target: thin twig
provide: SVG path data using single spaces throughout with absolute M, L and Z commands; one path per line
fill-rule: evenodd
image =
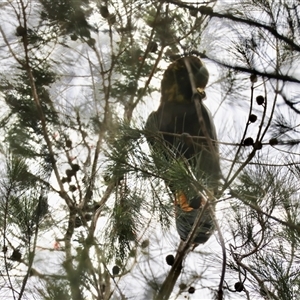
M 213 146 L 211 137 L 209 136 L 203 117 L 201 104 L 202 105 L 204 104 L 199 102 L 202 101 L 202 100 L 199 93 L 198 93 L 194 78 L 190 64 L 189 57 L 185 57 L 184 60 L 185 65 L 188 72 L 190 82 L 192 91 L 193 92 L 194 102 L 197 114 L 200 127 L 208 145 L 210 152 L 215 158 L 215 159 L 219 159 L 218 156 L 218 150 L 217 152 L 216 146 Z

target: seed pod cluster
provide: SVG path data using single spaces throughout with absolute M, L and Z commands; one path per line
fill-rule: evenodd
M 244 146 L 252 146 L 254 143 L 253 139 L 250 137 L 249 137 L 245 139 L 244 142 Z
M 252 83 L 256 83 L 257 81 L 257 75 L 256 74 L 252 74 L 250 77 L 250 80 Z
M 77 164 L 71 164 L 71 167 L 74 172 L 76 172 L 80 170 L 80 166 Z
M 100 9 L 100 13 L 103 18 L 108 18 L 110 14 L 107 7 L 105 6 L 101 6 Z
M 269 140 L 269 144 L 272 146 L 273 146 L 278 144 L 278 140 L 275 138 L 273 138 Z
M 249 122 L 252 123 L 256 122 L 257 118 L 258 117 L 254 114 L 251 114 L 249 117 Z
M 77 172 L 71 169 L 67 169 L 65 172 L 66 176 L 70 179 L 71 179 L 73 175 L 74 177 L 76 173 Z
M 27 33 L 25 28 L 22 26 L 18 26 L 16 29 L 16 36 L 20 36 L 24 37 Z
M 256 101 L 258 105 L 263 105 L 265 101 L 265 98 L 261 95 L 260 95 L 256 97 Z
M 191 16 L 196 17 L 197 17 L 198 11 L 196 8 L 190 8 L 189 11 Z
M 19 261 L 17 262 L 21 261 L 22 255 L 19 249 L 14 249 L 12 254 L 10 258 L 12 261 Z
M 204 15 L 211 15 L 213 12 L 213 8 L 208 6 L 200 6 L 199 8 L 199 12 Z
M 72 177 L 76 175 L 76 171 L 77 173 L 80 169 L 80 166 L 77 164 L 71 164 L 71 169 L 68 169 L 65 171 L 66 177 L 64 177 L 61 179 L 62 183 L 66 183 L 66 182 L 70 183 L 72 179 Z
M 254 148 L 254 149 L 258 150 L 262 149 L 262 143 L 260 141 L 256 141 L 253 146 Z
M 67 139 L 65 143 L 65 144 L 67 148 L 71 148 L 72 146 L 72 141 L 68 139 Z M 72 37 L 71 38 L 72 40 Z M 76 39 L 77 39 L 77 38 L 76 37 Z
M 120 267 L 116 265 L 112 268 L 112 274 L 114 275 L 118 275 L 120 271 Z
M 235 290 L 238 292 L 242 292 L 244 288 L 243 283 L 241 282 L 236 282 L 234 286 Z
M 75 34 L 73 34 L 70 36 L 71 40 L 76 41 L 78 38 L 79 37 Z M 68 146 L 67 145 L 67 147 L 68 147 Z
M 143 241 L 142 240 L 141 247 L 142 249 L 143 247 L 143 249 L 149 246 L 149 240 L 147 239 Z
M 174 264 L 175 260 L 174 256 L 172 255 L 167 255 L 166 257 L 166 261 L 168 265 L 172 266 Z

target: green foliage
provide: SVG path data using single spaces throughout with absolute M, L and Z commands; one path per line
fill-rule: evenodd
M 44 0 L 40 0 L 41 4 L 43 5 L 43 9 L 41 12 L 41 16 L 43 20 L 48 20 L 52 23 L 53 22 L 56 26 L 58 25 L 62 35 L 70 34 L 74 34 L 86 38 L 91 38 L 90 30 L 94 28 L 87 21 L 88 17 L 91 12 L 87 9 L 89 2 L 88 0 L 83 1 L 71 0 L 56 1 Z
M 16 155 L 10 154 L 7 162 L 6 173 L 7 178 L 2 183 L 2 194 L 3 200 L 1 204 L 2 208 L 1 213 L 1 220 L 19 229 L 20 232 L 24 235 L 22 239 L 25 241 L 29 242 L 34 234 L 34 230 L 36 230 L 44 216 L 48 213 L 48 206 L 47 197 L 38 194 L 38 183 L 35 176 L 30 171 L 29 173 L 26 160 Z
M 66 281 L 62 280 L 56 280 L 58 279 L 54 280 L 47 281 L 47 285 L 46 288 L 47 292 L 40 290 L 40 291 L 43 296 L 45 300 L 59 300 L 63 299 L 68 300 L 73 298 L 70 297 L 70 293 L 66 284 Z
M 298 179 L 290 173 L 284 168 L 281 169 L 281 173 L 274 176 L 275 169 L 271 166 L 262 165 L 258 163 L 251 166 L 247 166 L 239 178 L 239 184 L 232 190 L 232 194 L 242 200 L 242 204 L 233 200 L 232 206 L 235 215 L 230 218 L 239 226 L 234 226 L 233 232 L 235 253 L 240 253 L 236 257 L 237 269 L 241 273 L 248 271 L 252 276 L 252 272 L 260 277 L 261 281 L 260 286 L 262 282 L 266 283 L 264 287 L 258 289 L 269 290 L 266 292 L 268 296 L 280 297 L 277 299 L 294 299 L 300 287 L 297 277 L 298 267 L 295 263 L 295 255 L 299 250 L 297 245 L 299 238 L 295 231 L 288 226 L 299 222 L 299 206 L 295 198 L 298 189 L 296 185 Z M 276 221 L 280 216 L 282 221 L 286 221 L 285 228 L 282 228 Z M 248 202 L 251 206 L 245 206 Z
M 122 258 L 128 255 L 133 244 L 131 242 L 136 241 L 142 223 L 142 219 L 146 217 L 152 219 L 158 212 L 158 219 L 162 226 L 170 227 L 170 215 L 173 210 L 173 204 L 171 199 L 166 200 L 160 198 L 159 189 L 164 188 L 161 186 L 162 180 L 172 180 L 177 183 L 179 187 L 185 186 L 189 179 L 185 167 L 181 164 L 172 166 L 166 159 L 164 154 L 157 151 L 154 159 L 161 162 L 162 169 L 158 169 L 154 163 L 145 152 L 145 144 L 144 131 L 126 124 L 121 124 L 119 128 L 118 133 L 111 142 L 110 151 L 108 154 L 108 165 L 105 172 L 108 182 L 116 185 L 116 199 L 110 219 L 110 225 L 106 235 L 111 238 L 111 247 L 117 240 L 119 245 L 116 254 Z M 153 199 L 148 199 L 148 193 L 152 186 L 157 186 L 157 192 L 153 194 Z M 152 216 L 149 217 L 149 211 Z
M 12 81 L 5 80 L 1 86 L 2 93 L 5 93 L 5 100 L 11 111 L 11 115 L 15 117 L 17 121 L 11 127 L 10 132 L 7 136 L 17 136 L 23 132 L 24 137 L 23 138 L 25 142 L 29 140 L 28 136 L 26 137 L 28 130 L 37 135 L 42 135 L 41 120 L 40 112 L 34 102 L 32 86 L 27 71 L 22 68 L 21 73 Z M 46 87 L 53 83 L 55 81 L 56 75 L 49 69 L 49 65 L 43 63 L 32 69 L 32 73 L 34 77 L 37 94 L 40 100 L 41 108 L 43 110 L 46 121 L 53 124 L 57 123 L 57 113 L 54 108 L 52 101 L 50 98 L 49 92 Z
M 204 297 L 209 293 L 225 298 L 237 296 L 232 283 L 243 282 L 243 289 L 238 295 L 241 299 L 296 299 L 299 294 L 299 168 L 297 163 L 299 110 L 298 92 L 299 30 L 299 7 L 297 1 L 238 1 L 233 4 L 217 1 L 203 7 L 203 2 L 161 1 L 113 1 L 44 0 L 26 2 L 22 1 L 1 3 L 0 52 L 3 71 L 0 76 L 2 170 L 0 211 L 2 257 L 0 282 L 1 296 L 14 298 L 69 299 L 126 299 L 139 293 L 138 287 L 132 296 L 132 284 L 136 287 L 141 281 L 141 290 L 161 289 L 164 284 L 174 291 L 171 297 Z M 174 232 L 174 197 L 166 185 L 170 182 L 189 196 L 208 185 L 186 160 L 166 147 L 161 137 L 138 125 L 131 125 L 142 115 L 143 121 L 160 100 L 159 89 L 163 71 L 169 62 L 192 51 L 203 57 L 211 76 L 206 92 L 208 103 L 215 116 L 219 130 L 220 150 L 224 188 L 216 206 L 216 223 L 221 229 L 216 234 L 217 241 L 225 240 L 225 246 L 219 246 L 214 239 L 187 255 L 189 249 L 173 251 L 180 240 Z M 184 256 L 183 275 L 179 280 L 185 284 L 183 289 L 167 280 L 179 271 L 165 265 L 165 257 L 171 254 Z M 158 144 L 151 153 L 145 140 L 151 136 Z M 190 84 L 184 77 L 177 82 L 184 91 Z M 117 274 L 112 272 L 112 259 L 116 260 L 121 271 Z M 254 142 L 244 148 L 247 137 Z
M 131 249 L 130 242 L 134 242 L 136 239 L 136 235 L 139 230 L 140 221 L 142 217 L 141 214 L 141 204 L 143 199 L 139 199 L 137 195 L 128 195 L 120 195 L 121 199 L 117 200 L 114 206 L 113 211 L 111 218 L 111 227 L 109 230 L 109 235 L 111 239 L 111 247 L 116 247 L 116 252 L 115 254 L 122 262 L 129 253 Z

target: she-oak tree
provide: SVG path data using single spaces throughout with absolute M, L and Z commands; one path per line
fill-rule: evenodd
M 296 1 L 236 1 L 226 4 L 216 1 L 134 1 L 52 1 L 48 0 L 32 1 L 2 1 L 0 5 L 1 104 L 1 238 L 1 297 L 16 299 L 174 299 L 192 298 L 225 299 L 297 299 L 300 285 L 299 280 L 299 154 L 299 50 L 300 4 Z M 222 177 L 216 199 L 215 235 L 192 251 L 189 244 L 181 243 L 175 228 L 173 196 L 164 183 L 171 177 L 184 187 L 195 178 L 188 165 L 167 161 L 160 151 L 150 153 L 146 141 L 145 121 L 150 112 L 158 108 L 160 96 L 159 87 L 163 72 L 173 60 L 190 54 L 199 56 L 206 64 L 211 76 L 206 91 L 206 104 L 213 112 L 217 130 Z M 179 256 L 182 260 L 182 268 L 176 268 Z M 160 162 L 160 170 L 154 162 Z

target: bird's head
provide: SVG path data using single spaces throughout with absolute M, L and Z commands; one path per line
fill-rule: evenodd
M 186 66 L 186 62 L 189 63 L 192 73 L 195 86 L 199 91 L 203 91 L 208 83 L 209 75 L 208 71 L 204 64 L 198 57 L 194 56 L 189 56 L 180 58 L 171 64 L 169 66 L 165 72 L 161 84 L 161 102 L 169 102 L 186 103 L 192 101 L 193 92 L 189 74 Z

